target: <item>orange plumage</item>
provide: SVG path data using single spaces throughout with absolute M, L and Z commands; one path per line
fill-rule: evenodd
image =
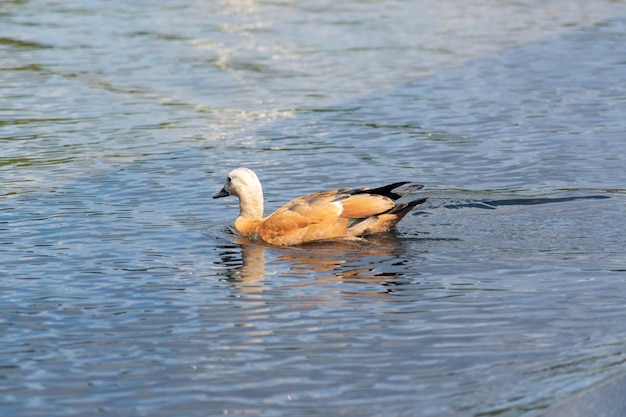
M 235 194 L 240 200 L 240 214 L 235 222 L 235 229 L 241 235 L 254 239 L 259 239 L 272 245 L 283 246 L 295 245 L 308 242 L 326 240 L 353 239 L 366 235 L 387 231 L 402 219 L 413 207 L 426 201 L 424 198 L 396 205 L 395 200 L 411 192 L 422 188 L 422 185 L 411 185 L 399 188 L 408 183 L 400 182 L 373 189 L 368 188 L 352 189 L 347 188 L 318 192 L 300 197 L 286 204 L 267 217 L 263 219 L 263 196 L 261 184 L 254 172 L 246 168 L 239 168 L 230 172 L 223 189 L 213 196 L 217 198 Z

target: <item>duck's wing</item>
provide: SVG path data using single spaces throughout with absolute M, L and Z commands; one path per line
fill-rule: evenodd
M 259 233 L 262 239 L 271 243 L 280 244 L 295 244 L 313 240 L 333 239 L 346 237 L 347 229 L 355 220 L 374 216 L 392 209 L 395 205 L 392 199 L 382 195 L 364 193 L 360 190 L 338 189 L 310 194 L 296 199 L 277 210 L 265 219 L 259 227 Z
M 338 200 L 342 198 L 339 190 L 331 190 L 329 191 L 319 192 L 300 197 L 286 204 L 267 217 L 263 222 L 264 227 L 271 228 L 282 231 L 305 227 L 311 224 L 315 224 L 329 219 L 338 218 L 343 210 L 341 204 Z
M 325 222 L 334 219 L 344 218 L 349 219 L 356 219 L 370 217 L 384 212 L 393 208 L 395 204 L 392 199 L 382 195 L 364 193 L 363 190 L 338 189 L 315 193 L 300 197 L 285 205 L 270 215 L 264 222 L 269 224 L 275 222 L 289 220 L 299 227 L 314 223 Z
M 339 203 L 341 204 L 342 210 L 341 217 L 349 219 L 362 219 L 377 215 L 392 209 L 395 205 L 394 201 L 391 198 L 381 195 L 360 192 L 356 193 L 345 194 L 340 197 Z

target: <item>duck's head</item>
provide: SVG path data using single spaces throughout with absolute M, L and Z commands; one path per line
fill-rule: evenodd
M 238 168 L 233 170 L 229 173 L 222 189 L 212 197 L 215 198 L 219 198 L 231 195 L 239 197 L 240 199 L 249 195 L 255 196 L 260 195 L 262 200 L 262 188 L 259 179 L 253 171 L 247 168 Z

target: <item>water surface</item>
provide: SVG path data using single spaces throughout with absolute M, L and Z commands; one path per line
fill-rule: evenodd
M 626 240 L 623 229 L 626 207 L 625 135 L 626 130 L 625 3 L 548 1 L 544 4 L 473 2 L 369 2 L 315 3 L 226 1 L 100 2 L 52 3 L 34 0 L 5 2 L 0 7 L 0 332 L 0 410 L 7 415 L 251 415 L 530 416 L 582 390 L 624 373 Z M 264 184 L 268 211 L 305 192 L 344 186 L 374 186 L 405 179 L 423 183 L 429 200 L 390 233 L 356 242 L 338 242 L 283 249 L 242 241 L 229 230 L 237 213 L 236 200 L 211 200 L 229 170 L 242 164 L 256 170 Z

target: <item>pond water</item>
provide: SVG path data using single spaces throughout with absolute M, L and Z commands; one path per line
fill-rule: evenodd
M 531 416 L 568 397 L 626 372 L 624 302 L 626 295 L 626 3 L 619 1 L 490 2 L 486 1 L 349 2 L 163 1 L 76 1 L 13 0 L 0 3 L 0 413 L 18 416 L 162 415 L 191 416 L 242 414 L 274 416 L 325 415 L 398 416 Z M 211 200 L 229 170 L 241 165 L 255 169 L 264 185 L 268 211 L 304 193 L 344 186 L 375 186 L 406 179 L 426 185 L 417 194 L 430 197 L 390 233 L 356 242 L 336 242 L 283 249 L 242 241 L 229 229 L 237 214 L 236 199 Z

